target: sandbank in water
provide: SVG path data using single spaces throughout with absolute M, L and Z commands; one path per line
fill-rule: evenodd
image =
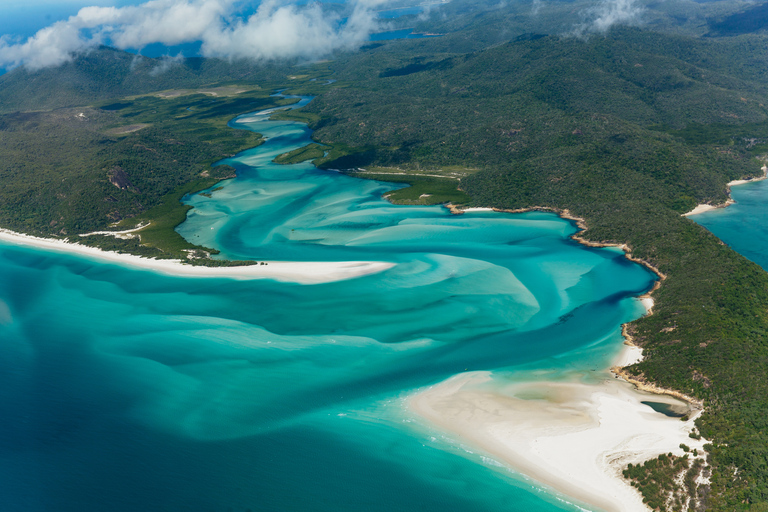
M 685 455 L 679 444 L 697 449 L 700 457 L 704 456 L 705 439 L 695 440 L 689 436 L 702 409 L 667 395 L 643 391 L 605 370 L 603 379 L 596 383 L 575 372 L 570 380 L 506 380 L 489 372 L 470 372 L 458 375 L 411 396 L 405 401 L 409 410 L 461 444 L 475 447 L 543 485 L 584 504 L 610 512 L 646 512 L 650 509 L 643 503 L 641 494 L 623 478 L 622 471 L 629 463 L 641 464 L 663 453 Z M 618 372 L 621 368 L 642 361 L 642 349 L 632 344 L 628 336 L 623 349 L 615 359 L 613 368 Z M 676 409 L 689 410 L 687 421 L 667 416 L 652 409 L 646 402 L 667 404 Z M 652 313 L 653 299 L 646 295 L 640 298 L 648 314 Z
M 683 443 L 702 452 L 705 440 L 695 441 L 688 436 L 700 411 L 694 410 L 686 421 L 660 414 L 642 401 L 667 403 L 678 408 L 688 405 L 671 397 L 639 392 L 632 385 L 607 373 L 600 383 L 586 383 L 577 375 L 570 381 L 547 381 L 505 382 L 504 377 L 495 377 L 489 372 L 470 372 L 458 375 L 412 396 L 407 400 L 408 408 L 463 445 L 474 446 L 545 486 L 581 502 L 609 512 L 648 511 L 639 492 L 624 479 L 621 473 L 628 463 L 638 464 L 664 453 L 684 454 L 679 445 Z M 627 347 L 618 362 L 633 362 L 638 356 L 636 347 Z

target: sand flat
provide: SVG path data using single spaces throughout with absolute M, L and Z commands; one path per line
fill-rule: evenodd
M 410 411 L 427 420 L 435 427 L 461 443 L 475 447 L 542 484 L 578 501 L 611 512 L 647 511 L 640 494 L 623 479 L 621 472 L 628 463 L 640 463 L 664 453 L 683 454 L 680 443 L 701 449 L 704 443 L 688 438 L 696 415 L 685 421 L 658 413 L 641 401 L 650 401 L 686 405 L 671 397 L 640 392 L 631 385 L 606 374 L 604 381 L 594 384 L 578 381 L 552 381 L 504 382 L 503 377 L 486 372 L 471 372 L 458 375 L 412 396 L 407 401 Z

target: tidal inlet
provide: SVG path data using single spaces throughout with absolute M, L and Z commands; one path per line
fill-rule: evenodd
M 5 242 L 0 247 L 0 413 L 2 509 L 31 511 L 138 510 L 497 511 L 643 510 L 638 494 L 611 472 L 611 461 L 591 460 L 626 440 L 662 451 L 676 447 L 682 423 L 641 404 L 642 396 L 607 372 L 625 351 L 620 326 L 647 313 L 638 297 L 652 288 L 658 276 L 614 248 L 584 247 L 570 238 L 579 228 L 552 213 L 471 211 L 456 216 L 443 206 L 396 206 L 381 197 L 402 185 L 354 178 L 305 163 L 279 166 L 274 157 L 310 143 L 310 130 L 303 123 L 269 120 L 269 112 L 256 112 L 233 119 L 230 127 L 262 133 L 267 141 L 224 162 L 237 168 L 237 177 L 184 200 L 193 208 L 177 232 L 193 243 L 221 250 L 217 258 L 312 265 L 379 264 L 374 271 L 347 272 L 318 283 L 292 277 L 243 279 L 173 275 L 93 257 Z

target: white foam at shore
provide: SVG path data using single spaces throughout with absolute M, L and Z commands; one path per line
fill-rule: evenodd
M 179 260 L 162 260 L 146 258 L 128 254 L 116 253 L 72 243 L 65 240 L 50 239 L 31 236 L 0 229 L 0 240 L 12 244 L 78 255 L 97 259 L 101 261 L 149 270 L 169 275 L 205 278 L 261 279 L 271 279 L 284 282 L 291 282 L 303 284 L 319 284 L 354 278 L 383 271 L 394 266 L 394 263 L 365 261 L 327 262 L 287 262 L 271 261 L 254 265 L 230 267 L 218 267 L 196 266 L 185 264 Z

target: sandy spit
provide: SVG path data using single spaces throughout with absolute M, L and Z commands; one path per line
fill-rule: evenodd
M 179 260 L 158 260 L 127 254 L 112 252 L 77 244 L 64 240 L 35 237 L 6 230 L 0 229 L 0 241 L 15 245 L 78 255 L 106 262 L 118 264 L 134 268 L 144 269 L 168 275 L 204 278 L 267 279 L 304 284 L 318 284 L 354 278 L 383 271 L 393 267 L 394 263 L 365 261 L 329 262 L 290 262 L 270 261 L 265 264 L 229 267 L 217 267 L 195 266 L 186 264 Z

